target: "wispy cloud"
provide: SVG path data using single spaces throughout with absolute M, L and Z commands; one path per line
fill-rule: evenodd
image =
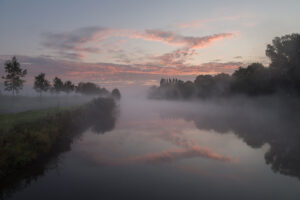
M 57 33 L 52 33 L 48 32 L 43 34 L 43 46 L 57 51 L 57 53 L 63 57 L 73 59 L 80 59 L 84 58 L 84 53 L 100 53 L 101 51 L 100 49 L 94 46 L 91 42 L 98 42 L 103 40 L 110 36 L 110 34 L 115 30 L 106 28 L 98 27 L 85 27 L 87 28 L 82 28 L 71 32 Z
M 231 33 L 222 33 L 205 36 L 201 37 L 194 36 L 184 36 L 177 34 L 173 32 L 160 30 L 158 29 L 154 29 L 152 30 L 146 30 L 135 35 L 135 37 L 147 40 L 162 42 L 169 44 L 187 47 L 188 48 L 192 48 L 196 49 L 206 47 L 212 43 L 214 41 L 226 38 L 231 37 L 235 34 Z
M 195 49 L 205 48 L 210 45 L 215 41 L 231 37 L 235 34 L 233 33 L 222 33 L 205 36 L 186 36 L 180 35 L 174 32 L 167 31 L 156 29 L 146 30 L 138 31 L 140 30 L 119 29 L 96 27 L 87 27 L 68 32 L 60 33 L 43 33 L 43 46 L 50 50 L 54 50 L 56 55 L 62 58 L 73 60 L 83 60 L 87 55 L 105 53 L 109 54 L 111 58 L 116 58 L 116 61 L 120 61 L 126 63 L 132 63 L 126 51 L 121 49 L 120 47 L 126 40 L 135 39 L 142 39 L 142 40 L 159 42 L 170 45 L 179 47 L 180 48 L 169 53 L 166 53 L 160 56 L 156 56 L 157 64 L 167 65 L 174 64 L 183 64 L 187 59 L 195 54 Z M 116 39 L 111 41 L 107 40 L 112 38 Z M 109 43 L 103 44 L 104 40 Z
M 143 33 L 139 35 L 136 35 L 136 37 L 148 40 L 156 41 L 165 43 L 182 47 L 173 51 L 159 56 L 153 57 L 154 60 L 151 62 L 155 62 L 158 64 L 165 66 L 173 66 L 182 65 L 191 57 L 196 54 L 196 49 L 204 48 L 207 47 L 216 41 L 234 36 L 234 33 L 223 33 L 210 35 L 202 37 L 183 36 L 176 34 L 173 32 L 164 31 L 155 29 L 157 30 L 147 30 Z
M 126 86 L 126 83 L 134 83 L 143 84 L 150 81 L 157 80 L 157 81 L 162 77 L 171 76 L 186 79 L 186 78 L 191 79 L 200 74 L 215 74 L 223 72 L 230 73 L 244 64 L 241 62 L 234 62 L 220 63 L 216 62 L 204 63 L 200 65 L 180 65 L 171 67 L 158 65 L 146 64 L 125 64 L 103 63 L 89 63 L 73 61 L 61 60 L 45 57 L 39 57 L 17 56 L 24 68 L 31 72 L 27 76 L 29 83 L 38 73 L 42 72 L 46 73 L 49 78 L 56 76 L 59 76 L 63 78 L 72 80 L 76 82 L 81 81 L 93 81 L 101 84 L 105 83 L 110 84 L 116 83 L 119 84 L 121 80 Z M 3 63 L 11 57 L 5 56 L 0 56 L 0 63 Z

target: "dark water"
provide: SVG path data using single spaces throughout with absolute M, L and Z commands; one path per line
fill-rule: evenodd
M 213 103 L 209 102 L 172 102 L 136 99 L 132 100 L 124 98 L 121 102 L 119 116 L 114 123 L 114 128 L 104 129 L 101 134 L 89 129 L 84 132 L 49 162 L 46 162 L 41 170 L 37 172 L 26 182 L 19 181 L 18 187 L 10 188 L 10 199 L 156 199 L 300 199 L 300 141 L 298 108 L 285 103 L 261 99 L 254 102 L 246 102 L 241 99 L 224 102 Z

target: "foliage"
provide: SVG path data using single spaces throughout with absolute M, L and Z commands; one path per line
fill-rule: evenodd
M 12 91 L 13 95 L 14 95 L 19 92 L 19 90 L 23 88 L 23 83 L 26 81 L 22 79 L 27 73 L 27 70 L 23 70 L 20 66 L 20 64 L 17 60 L 15 56 L 10 60 L 6 61 L 5 66 L 5 72 L 7 73 L 6 76 L 1 77 L 5 80 L 4 82 L 5 90 L 8 91 Z
M 120 91 L 116 88 L 114 89 L 113 89 L 111 93 L 113 98 L 117 99 L 117 100 L 121 99 L 121 95 Z
M 6 177 L 40 159 L 43 159 L 45 155 L 52 151 L 57 143 L 64 138 L 68 138 L 73 131 L 80 130 L 92 126 L 93 129 L 101 133 L 112 128 L 114 125 L 114 115 L 115 103 L 113 99 L 109 98 L 98 98 L 85 105 L 65 110 L 54 110 L 38 111 L 26 113 L 11 114 L 0 117 L 0 124 L 4 125 L 7 127 L 0 129 L 0 178 Z M 7 122 L 2 122 L 3 120 Z
M 101 88 L 96 85 L 96 84 L 89 82 L 80 82 L 77 87 L 76 90 L 77 93 L 79 93 L 87 95 L 106 95 L 110 93 L 104 88 Z
M 64 85 L 63 81 L 59 78 L 57 77 L 56 76 L 53 80 L 53 84 L 52 91 L 56 93 L 59 93 L 63 91 Z
M 13 127 L 18 124 L 31 122 L 47 116 L 47 115 L 51 115 L 63 110 L 65 110 L 66 109 L 56 108 L 48 108 L 50 109 L 37 110 L 33 110 L 17 113 L 13 113 L 1 114 L 0 117 L 0 132 L 5 132 L 9 130 Z
M 300 95 L 300 34 L 289 34 L 291 35 L 286 35 L 282 37 L 275 37 L 272 42 L 272 44 L 267 45 L 266 54 L 271 60 L 270 67 L 270 71 L 272 75 L 272 83 L 275 87 L 290 93 L 296 92 Z
M 190 98 L 194 97 L 203 98 L 215 97 L 242 94 L 252 96 L 273 94 L 278 92 L 279 93 L 289 95 L 300 95 L 300 34 L 292 34 L 281 37 L 276 37 L 272 42 L 272 44 L 267 45 L 266 54 L 271 60 L 270 66 L 266 67 L 259 63 L 253 63 L 245 68 L 240 67 L 231 75 L 222 73 L 214 76 L 210 75 L 201 75 L 197 76 L 194 82 L 188 81 L 184 82 L 177 79 L 161 79 L 159 87 L 152 87 L 148 95 L 152 98 L 168 98 L 166 99 Z
M 64 92 L 69 93 L 73 91 L 74 91 L 75 87 L 75 85 L 70 81 L 66 81 L 63 86 L 63 90 Z
M 232 78 L 232 82 L 231 86 L 232 92 L 237 93 L 244 93 L 250 95 L 270 94 L 274 92 L 270 84 L 270 74 L 268 68 L 264 67 L 262 64 L 258 63 L 254 63 L 245 68 L 240 68 L 233 73 Z
M 93 97 L 89 96 L 81 96 L 74 94 L 71 99 L 67 95 L 58 96 L 50 95 L 46 97 L 42 98 L 42 102 L 40 97 L 36 96 L 24 96 L 20 95 L 16 97 L 15 96 L 11 96 L 5 95 L 0 96 L 0 114 L 22 112 L 32 110 L 39 110 L 53 108 L 63 108 L 72 106 L 76 106 L 87 103 L 87 102 L 91 101 Z
M 41 94 L 43 92 L 47 92 L 50 88 L 51 86 L 49 81 L 45 79 L 45 75 L 44 73 L 40 73 L 39 75 L 35 77 L 34 88 L 37 92 Z

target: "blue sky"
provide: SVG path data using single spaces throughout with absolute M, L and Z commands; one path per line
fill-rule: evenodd
M 139 83 L 144 80 L 142 84 L 151 84 L 163 76 L 175 76 L 190 79 L 199 74 L 205 73 L 214 74 L 222 72 L 230 73 L 239 66 L 245 66 L 252 62 L 261 62 L 267 65 L 268 61 L 264 53 L 266 45 L 275 37 L 299 31 L 300 25 L 297 20 L 300 16 L 300 1 L 215 1 L 163 0 L 159 1 L 125 0 L 96 1 L 62 0 L 41 1 L 37 0 L 0 0 L 0 57 L 2 61 L 13 55 L 17 55 L 27 68 L 34 73 L 41 71 L 48 73 L 50 77 L 58 74 L 72 80 L 91 79 L 100 83 Z

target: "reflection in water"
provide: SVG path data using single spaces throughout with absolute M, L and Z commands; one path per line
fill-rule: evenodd
M 122 116 L 120 122 L 119 120 L 118 129 L 122 131 L 112 140 L 106 141 L 106 138 L 94 138 L 91 131 L 84 139 L 77 142 L 78 148 L 82 151 L 78 152 L 86 158 L 89 158 L 98 164 L 105 166 L 115 166 L 135 164 L 148 164 L 153 165 L 171 163 L 187 159 L 196 158 L 208 159 L 214 161 L 229 163 L 234 163 L 236 159 L 221 153 L 217 152 L 210 148 L 204 145 L 198 145 L 197 142 L 184 133 L 186 129 L 193 127 L 193 123 L 187 123 L 185 120 L 179 119 L 174 120 L 138 119 L 134 121 L 126 121 Z M 146 151 L 142 149 L 135 149 L 134 153 L 128 155 L 124 152 L 117 152 L 117 155 L 111 156 L 111 150 L 115 151 L 121 147 L 123 143 L 129 143 L 135 145 L 142 145 L 146 148 L 148 144 L 150 149 Z M 155 144 L 161 144 L 156 147 Z M 158 114 L 155 118 L 159 118 Z
M 209 158 L 215 160 L 227 162 L 232 162 L 233 160 L 232 158 L 225 156 L 220 155 L 216 153 L 214 153 L 210 150 L 206 148 L 198 146 L 193 146 L 186 149 L 173 149 L 161 152 L 155 153 L 151 153 L 144 155 L 140 156 L 136 156 L 130 160 L 137 161 L 141 161 L 147 163 L 153 164 L 158 163 L 172 162 L 173 161 L 182 159 L 200 157 L 205 158 Z
M 182 102 L 143 100 L 124 97 L 120 103 L 120 113 L 116 127 L 114 117 L 98 123 L 86 130 L 70 147 L 71 141 L 67 142 L 64 157 L 60 159 L 52 159 L 52 165 L 46 163 L 41 168 L 40 174 L 32 175 L 30 186 L 13 194 L 12 199 L 135 199 L 221 199 L 255 199 L 296 199 L 300 194 L 300 185 L 297 179 L 273 173 L 264 162 L 264 156 L 266 152 L 266 160 L 275 166 L 274 158 L 281 163 L 276 171 L 299 177 L 297 170 L 298 161 L 297 156 L 298 152 L 297 122 L 299 118 L 296 114 L 300 109 L 293 105 L 278 104 L 274 102 L 270 106 L 270 99 L 266 101 L 257 100 L 253 101 L 235 100 L 215 102 Z M 109 134 L 95 134 L 95 130 L 102 133 L 115 127 Z M 59 169 L 59 174 L 51 168 Z M 272 159 L 267 158 L 271 154 Z
M 30 186 L 30 184 L 46 174 L 50 170 L 57 168 L 60 162 L 60 158 L 62 154 L 71 150 L 71 146 L 74 141 L 80 137 L 83 132 L 90 128 L 96 133 L 103 134 L 114 129 L 115 124 L 118 113 L 114 110 L 107 111 L 103 112 L 102 111 L 97 113 L 97 120 L 82 123 L 78 129 L 70 134 L 65 134 L 69 136 L 62 138 L 61 139 L 49 154 L 42 159 L 35 163 L 34 163 L 29 167 L 17 172 L 13 175 L 8 177 L 5 179 L 0 181 L 0 199 L 6 198 L 10 196 L 16 192 Z
M 237 102 L 224 106 L 224 104 L 208 104 L 195 106 L 185 107 L 181 109 L 172 110 L 167 113 L 162 113 L 162 117 L 173 118 L 183 118 L 189 121 L 193 121 L 199 130 L 213 130 L 219 133 L 228 133 L 232 132 L 245 141 L 250 146 L 254 148 L 259 148 L 267 143 L 270 147 L 265 156 L 265 160 L 267 164 L 270 164 L 274 172 L 278 172 L 285 175 L 294 176 L 300 179 L 300 132 L 299 128 L 300 118 L 298 101 L 287 104 L 280 102 L 270 105 L 270 99 L 267 100 L 254 102 L 249 102 L 246 104 L 236 104 Z

